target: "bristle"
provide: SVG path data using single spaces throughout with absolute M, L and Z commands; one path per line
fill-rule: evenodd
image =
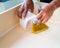
M 48 26 L 44 24 L 33 24 L 32 27 L 32 33 L 35 33 L 36 34 L 44 31 L 48 29 Z

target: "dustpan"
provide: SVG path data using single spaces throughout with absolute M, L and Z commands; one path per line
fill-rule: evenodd
M 29 12 L 28 11 L 26 18 L 25 19 L 21 19 L 20 21 L 20 25 L 24 28 L 25 31 L 27 28 L 27 26 L 31 26 L 32 32 L 33 33 L 38 34 L 36 33 L 42 32 L 48 29 L 48 26 L 45 24 L 34 24 L 36 21 L 36 20 L 35 21 L 33 24 L 34 19 L 35 19 L 36 19 L 36 14 L 35 16 L 33 13 Z M 28 25 L 28 24 L 30 21 L 30 24 L 31 24 L 31 23 L 30 20 L 31 22 L 32 20 L 32 25 L 30 25 Z
M 30 20 L 37 17 L 36 16 L 36 15 L 28 11 L 25 19 L 20 19 L 20 24 L 25 30 L 27 27 L 27 25 Z M 38 10 L 38 14 L 41 10 L 41 6 L 39 6 Z M 38 23 L 35 21 L 33 21 L 33 23 Z
M 37 18 L 35 17 L 37 16 L 32 13 L 28 11 L 28 12 L 25 19 L 20 19 L 20 24 L 25 30 L 27 27 L 27 25 L 30 20 L 34 18 Z

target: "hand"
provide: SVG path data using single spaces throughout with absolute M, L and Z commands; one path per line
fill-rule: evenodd
M 54 8 L 52 4 L 48 4 L 48 5 L 42 7 L 42 9 L 38 15 L 37 16 L 38 22 L 39 24 L 47 22 L 51 17 L 55 9 Z
M 28 10 L 30 10 L 32 13 L 34 10 L 34 5 L 32 0 L 28 1 L 25 0 L 22 4 L 18 11 L 18 17 L 23 18 L 21 17 L 25 18 Z

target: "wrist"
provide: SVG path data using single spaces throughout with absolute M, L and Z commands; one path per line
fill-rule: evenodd
M 24 2 L 26 2 L 28 4 L 32 4 L 33 2 L 33 0 L 24 0 Z
M 48 4 L 52 5 L 53 8 L 56 9 L 59 7 L 60 7 L 60 1 L 56 0 L 55 0 L 50 3 Z
M 32 0 L 24 0 L 27 2 L 32 2 Z

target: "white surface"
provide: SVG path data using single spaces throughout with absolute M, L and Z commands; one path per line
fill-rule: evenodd
M 10 28 L 6 30 L 8 31 L 3 32 L 5 33 L 0 34 L 0 38 L 1 38 L 5 35 L 10 31 L 16 27 L 17 25 L 17 24 L 13 26 Z
M 60 12 L 60 10 L 59 12 L 60 8 L 58 8 L 54 13 L 52 17 L 49 21 L 50 22 L 45 23 L 49 26 L 49 29 L 43 32 L 38 34 L 34 34 L 30 33 L 26 36 L 24 36 L 26 37 L 21 40 L 17 40 L 11 47 L 12 48 L 60 48 L 60 14 L 59 16 Z
M 60 48 L 60 24 L 57 24 L 49 23 L 49 29 L 43 32 L 38 34 L 34 34 L 30 33 L 26 36 L 24 36 L 26 37 L 21 40 L 16 41 L 15 44 L 12 45 L 11 48 Z M 47 22 L 47 24 L 48 24 L 48 23 Z M 51 24 L 53 25 L 50 25 Z

